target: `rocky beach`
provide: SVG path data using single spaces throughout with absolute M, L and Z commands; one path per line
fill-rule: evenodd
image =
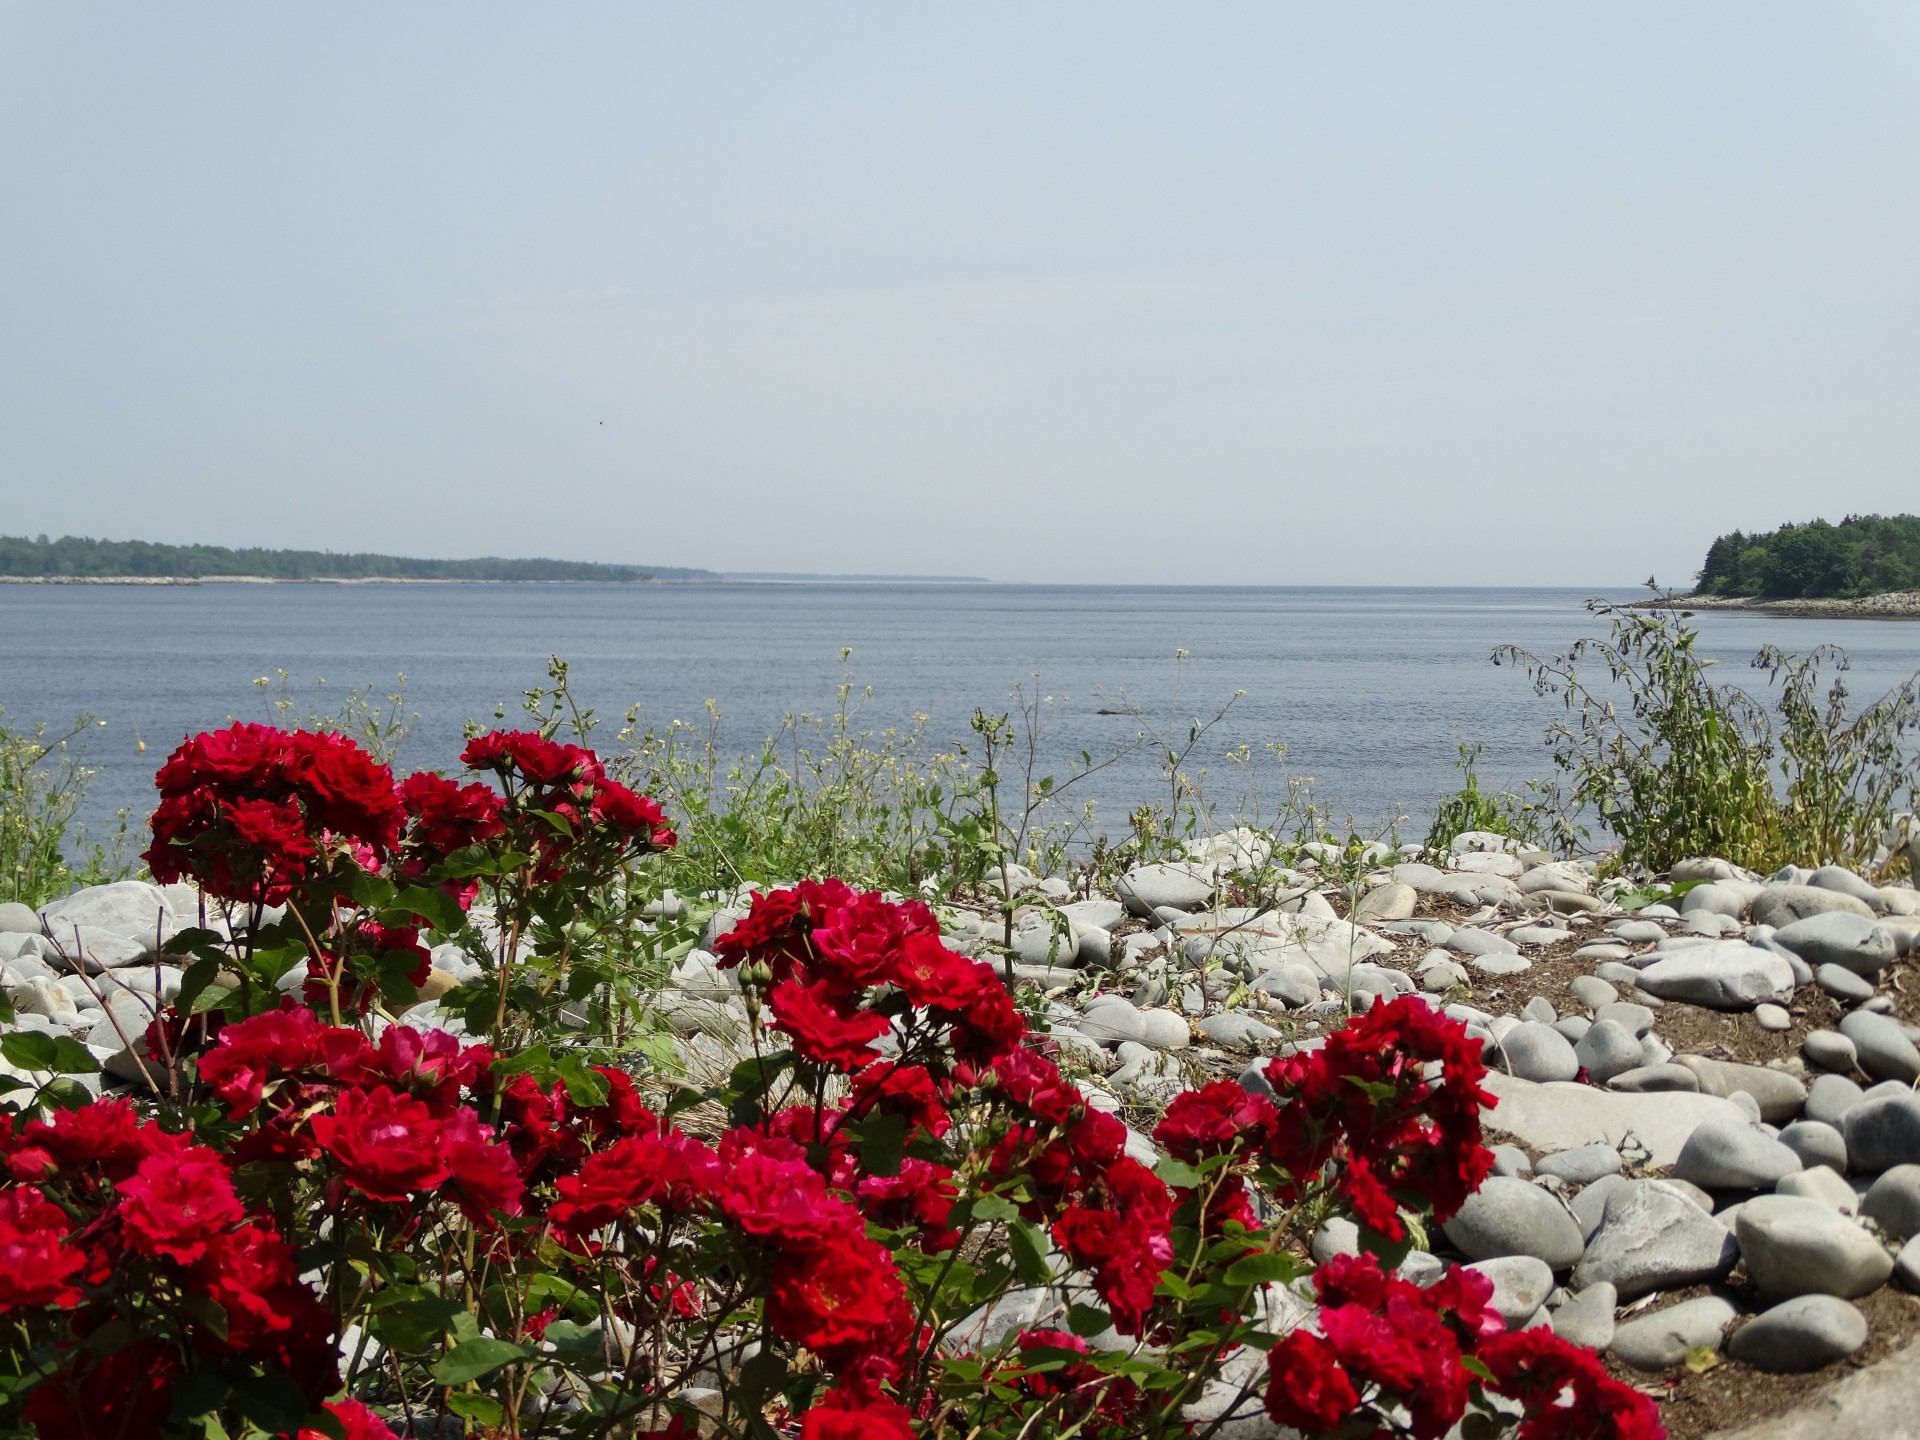
M 1920 1332 L 1920 1097 L 1920 1000 L 1914 988 L 1920 895 L 1905 877 L 1878 884 L 1837 866 L 1755 875 L 1711 856 L 1685 861 L 1652 886 L 1596 880 L 1593 865 L 1524 850 L 1493 833 L 1461 833 L 1444 853 L 1306 845 L 1278 866 L 1268 837 L 1242 828 L 1189 845 L 1187 861 L 1135 867 L 1102 895 L 1013 868 L 1011 982 L 1045 1018 L 1041 1040 L 1093 1105 L 1128 1122 L 1131 1153 L 1158 1160 L 1149 1132 L 1173 1096 L 1223 1076 L 1260 1090 L 1264 1058 L 1313 1047 L 1348 1014 L 1394 996 L 1416 995 L 1467 1026 L 1486 1051 L 1496 1103 L 1483 1117 L 1497 1170 L 1465 1207 L 1400 1267 L 1415 1282 L 1437 1278 L 1450 1260 L 1485 1272 L 1509 1327 L 1541 1326 L 1604 1353 L 1616 1374 L 1660 1399 L 1670 1434 L 1699 1436 L 1807 1399 Z M 208 915 L 192 886 L 125 881 L 80 890 L 38 908 L 0 906 L 0 975 L 17 1013 L 8 1030 L 79 1041 L 100 1065 L 85 1087 L 110 1091 L 154 1084 L 158 1065 L 141 1037 L 183 980 L 165 943 Z M 713 943 L 742 918 L 744 894 L 683 901 L 669 893 L 652 907 L 659 920 L 707 910 L 703 934 L 653 1000 L 693 1084 L 738 1064 L 750 1023 L 733 973 L 714 964 Z M 479 974 L 456 946 L 440 946 L 408 1024 L 442 1025 L 440 997 Z M 992 903 L 941 908 L 948 945 L 971 954 L 1004 937 L 1005 911 Z M 979 1318 L 983 1332 L 1044 1322 L 1063 1298 L 1031 1290 L 1009 1296 Z M 1316 1260 L 1358 1249 L 1352 1222 L 1330 1221 L 1312 1237 Z M 1230 1420 L 1222 1435 L 1287 1434 L 1261 1415 Z M 1902 831 L 1889 872 L 1918 859 Z M 37 1084 L 49 1076 L 9 1063 L 3 1073 Z

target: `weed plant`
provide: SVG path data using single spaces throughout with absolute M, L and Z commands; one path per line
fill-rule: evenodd
M 0 900 L 37 906 L 78 886 L 106 883 L 126 874 L 125 845 L 128 829 L 128 814 L 119 812 L 116 829 L 105 843 L 91 842 L 77 817 L 90 778 L 97 772 L 84 766 L 84 741 L 101 723 L 91 716 L 81 715 L 66 732 L 51 736 L 44 722 L 27 731 L 9 725 L 0 711 Z
M 1870 865 L 1877 844 L 1898 809 L 1911 809 L 1920 779 L 1920 675 L 1895 688 L 1855 715 L 1849 715 L 1845 652 L 1826 644 L 1801 657 L 1767 646 L 1752 661 L 1776 692 L 1777 727 L 1763 701 L 1736 685 L 1715 683 L 1687 613 L 1668 595 L 1661 604 L 1643 611 L 1590 600 L 1589 611 L 1608 620 L 1608 637 L 1580 639 L 1565 653 L 1544 659 L 1512 646 L 1499 647 L 1493 660 L 1522 666 L 1539 694 L 1560 696 L 1567 714 L 1548 729 L 1547 744 L 1567 797 L 1552 817 L 1556 841 L 1569 852 L 1588 836 L 1587 816 L 1618 842 L 1618 864 L 1661 872 L 1687 856 L 1716 856 L 1764 872 L 1788 863 Z M 1596 661 L 1613 689 L 1591 685 L 1582 668 Z M 1831 678 L 1822 689 L 1822 667 L 1830 667 Z

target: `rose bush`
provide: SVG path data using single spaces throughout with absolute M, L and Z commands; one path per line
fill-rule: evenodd
M 1659 1435 L 1651 1403 L 1544 1330 L 1507 1334 L 1480 1275 L 1456 1268 L 1423 1290 L 1394 1273 L 1417 1233 L 1451 1215 L 1486 1175 L 1478 1047 L 1416 997 L 1378 1004 L 1315 1049 L 1269 1063 L 1264 1092 L 1216 1082 L 1177 1097 L 1156 1130 L 1157 1165 L 1051 1061 L 993 967 L 947 950 L 931 910 L 821 879 L 762 894 L 714 950 L 747 1006 L 752 1053 L 723 1084 L 698 1091 L 627 1069 L 551 1021 L 554 997 L 578 1006 L 603 982 L 580 930 L 672 835 L 657 806 L 610 777 L 594 753 L 539 732 L 487 733 L 465 748 L 471 778 L 394 777 L 344 740 L 238 726 L 188 741 L 161 769 L 150 868 L 198 884 L 209 913 L 169 947 L 191 960 L 178 1000 L 143 1039 L 151 1094 L 0 1115 L 0 1317 L 15 1337 L 0 1388 L 5 1424 L 50 1437 L 295 1435 L 357 1440 L 452 1417 L 485 1435 L 903 1437 L 1204 1436 L 1260 1413 L 1314 1435 L 1439 1437 L 1457 1423 L 1531 1439 Z M 426 939 L 471 941 L 482 976 L 441 1002 L 462 1034 L 402 1022 L 427 974 Z M 1333 1212 L 1354 1217 L 1373 1252 L 1308 1270 L 1303 1237 Z

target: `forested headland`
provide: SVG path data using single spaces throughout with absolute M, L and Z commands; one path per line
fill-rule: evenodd
M 386 580 L 623 582 L 719 580 L 715 572 L 679 567 L 600 564 L 539 558 L 428 559 L 364 553 L 166 544 L 42 536 L 32 537 L 0 536 L 0 579 L 209 579 L 251 577 L 289 581 L 324 580 Z
M 1766 598 L 1855 598 L 1920 589 L 1920 516 L 1848 516 L 1836 525 L 1819 519 L 1750 535 L 1737 531 L 1716 538 L 1697 577 L 1696 593 L 1708 596 Z

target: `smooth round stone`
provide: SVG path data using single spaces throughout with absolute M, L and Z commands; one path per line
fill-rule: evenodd
M 1552 1027 L 1559 1017 L 1552 1004 L 1543 997 L 1535 997 L 1527 1002 L 1521 1011 L 1521 1017 L 1525 1020 L 1539 1023 Z
M 1728 1098 L 1743 1094 L 1751 1096 L 1757 1106 L 1760 1118 L 1770 1123 L 1783 1124 L 1799 1115 L 1807 1095 L 1805 1083 L 1788 1072 L 1770 1067 L 1717 1060 L 1696 1054 L 1677 1057 L 1677 1061 L 1699 1075 L 1702 1092 Z
M 1632 1031 L 1615 1019 L 1598 1019 L 1573 1049 L 1577 1067 L 1585 1069 L 1592 1083 L 1603 1085 L 1622 1074 L 1640 1067 L 1643 1059 L 1643 1043 Z
M 1323 1264 L 1338 1256 L 1356 1255 L 1360 1253 L 1360 1232 L 1355 1222 L 1340 1216 L 1329 1216 L 1316 1230 L 1310 1240 L 1310 1254 L 1317 1263 Z
M 1149 864 L 1130 871 L 1115 883 L 1114 891 L 1132 913 L 1143 916 L 1167 909 L 1183 912 L 1197 910 L 1204 906 L 1213 894 L 1214 882 L 1210 871 L 1205 868 L 1181 864 Z
M 1564 1037 L 1545 1024 L 1529 1021 L 1513 1026 L 1500 1040 L 1501 1051 L 1507 1067 L 1515 1076 L 1537 1082 L 1572 1081 L 1581 1067 L 1574 1048 Z
M 1774 942 L 1796 953 L 1811 966 L 1836 965 L 1862 976 L 1875 976 L 1895 959 L 1895 947 L 1891 932 L 1877 924 L 1872 918 L 1848 913 L 1831 913 L 1812 916 L 1781 927 L 1773 937 Z
M 1502 1144 L 1489 1147 L 1489 1151 L 1493 1158 L 1493 1175 L 1525 1179 L 1533 1174 L 1532 1162 L 1525 1151 L 1515 1146 Z
M 1187 1020 L 1171 1010 L 1155 1009 L 1140 1013 L 1142 1031 L 1139 1042 L 1157 1050 L 1183 1049 L 1191 1045 L 1191 1033 Z
M 1667 936 L 1662 926 L 1649 920 L 1640 919 L 1615 922 L 1607 928 L 1619 941 L 1630 944 L 1656 943 Z
M 1775 1033 L 1784 1033 L 1792 1028 L 1792 1017 L 1784 1007 L 1770 1003 L 1764 1003 L 1755 1007 L 1754 1016 L 1756 1022 L 1762 1030 Z
M 1844 1074 L 1854 1069 L 1857 1061 L 1857 1053 L 1854 1041 L 1834 1030 L 1816 1030 L 1808 1033 L 1802 1040 L 1802 1051 L 1808 1063 L 1824 1070 Z
M 1872 909 L 1865 902 L 1832 890 L 1802 885 L 1767 885 L 1752 901 L 1749 914 L 1754 923 L 1783 929 L 1812 916 L 1836 912 L 1849 913 L 1873 919 Z
M 1581 1186 L 1619 1171 L 1623 1166 L 1622 1156 L 1613 1146 L 1602 1143 L 1594 1143 L 1545 1155 L 1533 1166 L 1536 1174 L 1555 1176 L 1570 1185 Z
M 1839 1023 L 1839 1032 L 1854 1042 L 1858 1058 L 1857 1064 L 1868 1075 L 1879 1080 L 1895 1080 L 1909 1084 L 1920 1077 L 1920 1052 L 1897 1022 L 1885 1016 L 1866 1011 L 1856 1010 L 1843 1017 Z
M 1568 985 L 1568 994 L 1577 1002 L 1591 1010 L 1618 1001 L 1618 993 L 1615 987 L 1604 980 L 1589 975 L 1576 977 Z
M 1089 1008 L 1081 1017 L 1078 1028 L 1090 1039 L 1111 1044 L 1127 1041 L 1140 1042 L 1145 1034 L 1144 1015 L 1122 997 L 1114 997 L 1114 1001 Z
M 1492 977 L 1501 977 L 1525 972 L 1532 968 L 1532 962 L 1519 954 L 1494 953 L 1470 958 L 1468 964 L 1475 972 Z
M 1822 1074 L 1814 1077 L 1808 1088 L 1808 1096 L 1803 1109 L 1804 1118 L 1838 1126 L 1847 1112 L 1862 1101 L 1864 1096 L 1860 1086 L 1843 1074 Z
M 1408 919 L 1413 915 L 1419 894 L 1410 886 L 1395 881 L 1381 885 L 1367 892 L 1355 906 L 1354 919 L 1364 922 Z
M 1738 1313 L 1732 1303 L 1714 1294 L 1690 1300 L 1617 1326 L 1611 1348 L 1614 1355 L 1630 1367 L 1645 1371 L 1665 1370 L 1682 1363 L 1689 1352 L 1703 1347 L 1716 1348 Z
M 1256 1051 L 1277 1043 L 1281 1037 L 1280 1032 L 1257 1019 L 1239 1012 L 1225 1012 L 1201 1017 L 1194 1024 L 1211 1043 L 1245 1051 Z
M 1626 986 L 1630 988 L 1637 987 L 1640 972 L 1636 968 L 1617 961 L 1605 961 L 1594 967 L 1593 973 L 1594 977 L 1613 984 Z
M 1611 1196 L 1636 1183 L 1624 1174 L 1614 1174 L 1603 1177 L 1580 1190 L 1571 1201 L 1571 1209 L 1585 1241 L 1590 1242 L 1605 1219 L 1607 1205 Z
M 1762 1195 L 1743 1203 L 1734 1226 L 1745 1270 L 1763 1296 L 1774 1299 L 1817 1293 L 1849 1298 L 1869 1293 L 1886 1282 L 1893 1270 L 1893 1257 L 1861 1223 L 1815 1200 L 1783 1195 Z
M 1624 1093 L 1694 1092 L 1699 1090 L 1699 1078 L 1686 1067 L 1670 1063 L 1638 1066 L 1615 1076 L 1606 1083 L 1608 1089 Z
M 1776 1194 L 1813 1200 L 1839 1213 L 1850 1216 L 1858 1215 L 1862 1197 L 1834 1168 L 1824 1165 L 1819 1165 L 1782 1178 L 1776 1188 Z
M 1644 1038 L 1652 1029 L 1656 1018 L 1652 1008 L 1644 1004 L 1628 1001 L 1615 1001 L 1597 1008 L 1593 1018 L 1596 1024 L 1608 1022 L 1619 1024 L 1637 1038 Z
M 1557 1020 L 1551 1028 L 1577 1046 L 1592 1027 L 1593 1022 L 1584 1016 L 1570 1015 Z
M 1726 1349 L 1730 1358 L 1771 1374 L 1817 1370 L 1859 1350 L 1867 1341 L 1869 1326 L 1861 1312 L 1846 1300 L 1823 1294 L 1807 1294 L 1788 1300 L 1765 1311 L 1733 1334 Z
M 1491 1177 L 1468 1199 L 1457 1214 L 1442 1227 L 1449 1242 L 1473 1261 L 1516 1255 L 1531 1255 L 1556 1271 L 1571 1267 L 1580 1257 L 1585 1245 L 1578 1226 L 1565 1207 L 1545 1190 L 1518 1179 Z
M 1876 1179 L 1860 1203 L 1861 1214 L 1877 1223 L 1890 1239 L 1903 1243 L 1920 1231 L 1920 1164 L 1901 1164 L 1889 1168 Z
M 1582 946 L 1575 952 L 1577 958 L 1598 961 L 1626 962 L 1634 953 L 1630 946 L 1621 943 L 1604 941 L 1595 941 Z
M 1840 1126 L 1847 1141 L 1850 1169 L 1857 1174 L 1875 1174 L 1897 1165 L 1920 1163 L 1920 1099 L 1909 1093 L 1872 1098 L 1864 1098 L 1845 1113 Z
M 1652 1291 L 1719 1279 L 1731 1270 L 1739 1258 L 1738 1248 L 1724 1224 L 1698 1207 L 1690 1197 L 1667 1181 L 1643 1181 L 1612 1189 L 1607 1197 L 1604 1217 L 1573 1274 L 1572 1283 L 1577 1286 L 1604 1281 L 1616 1286 L 1621 1297 L 1629 1300 Z
M 1838 965 L 1821 965 L 1814 971 L 1815 981 L 1824 992 L 1845 1004 L 1854 1005 L 1862 1004 L 1873 998 L 1874 988 L 1873 982 Z
M 1710 1119 L 1697 1126 L 1679 1153 L 1674 1174 L 1705 1189 L 1770 1190 L 1781 1177 L 1802 1168 L 1798 1155 L 1778 1141 L 1733 1121 Z
M 1492 1281 L 1494 1289 L 1491 1304 L 1510 1330 L 1522 1329 L 1539 1311 L 1554 1288 L 1553 1274 L 1546 1264 L 1532 1256 L 1516 1255 L 1475 1262 L 1465 1267 L 1478 1272 Z
M 1567 1342 L 1597 1351 L 1604 1351 L 1611 1344 L 1615 1329 L 1615 1312 L 1618 1302 L 1617 1290 L 1610 1284 L 1602 1282 L 1590 1285 L 1569 1297 L 1551 1313 L 1549 1324 L 1554 1334 Z
M 1894 1279 L 1904 1288 L 1910 1291 L 1920 1291 L 1920 1245 L 1910 1241 L 1902 1246 L 1896 1258 Z
M 1823 1166 L 1843 1175 L 1848 1167 L 1847 1147 L 1842 1132 L 1832 1124 L 1813 1120 L 1798 1120 L 1781 1130 L 1778 1140 L 1800 1157 L 1803 1168 L 1809 1170 Z

